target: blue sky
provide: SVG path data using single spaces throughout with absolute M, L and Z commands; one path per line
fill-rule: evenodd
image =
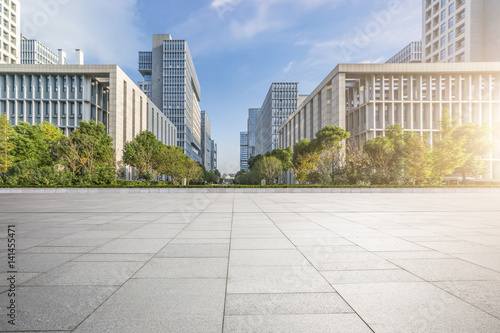
M 383 63 L 408 43 L 421 38 L 421 0 L 151 0 L 22 0 L 22 31 L 30 37 L 38 39 L 54 50 L 62 48 L 68 52 L 69 62 L 74 64 L 74 48 L 84 49 L 87 64 L 117 64 L 135 81 L 142 79 L 137 70 L 138 51 L 150 50 L 152 33 L 171 33 L 174 39 L 185 39 L 189 44 L 201 86 L 201 108 L 208 112 L 212 125 L 212 136 L 218 144 L 220 172 L 236 172 L 239 168 L 239 132 L 246 130 L 247 108 L 260 107 L 272 81 L 298 81 L 300 94 L 309 94 L 338 63 L 375 62 Z

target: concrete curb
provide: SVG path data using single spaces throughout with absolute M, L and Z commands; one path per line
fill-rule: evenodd
M 231 188 L 226 188 L 0 188 L 0 194 L 99 194 L 103 193 L 110 194 L 172 194 L 213 193 L 217 194 L 222 193 L 299 193 L 398 193 L 500 193 L 500 188 L 271 188 L 267 189 L 259 188 Z

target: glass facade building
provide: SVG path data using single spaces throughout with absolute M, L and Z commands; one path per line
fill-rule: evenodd
M 279 147 L 278 133 L 280 127 L 296 109 L 298 105 L 298 82 L 274 82 L 271 86 L 258 115 L 256 123 L 255 151 L 255 155 L 264 154 Z
M 248 136 L 247 132 L 240 132 L 240 170 L 243 170 L 248 171 Z
M 139 86 L 177 127 L 177 146 L 181 147 L 186 155 L 195 161 L 202 162 L 202 153 L 201 110 L 199 106 L 200 96 L 200 86 L 187 42 L 183 40 L 173 40 L 169 34 L 153 35 L 153 51 L 139 52 L 139 72 L 144 76 L 144 81 L 139 82 Z
M 256 130 L 255 132 L 256 127 L 257 117 L 259 113 L 260 109 L 255 108 L 251 108 L 248 112 L 247 130 L 248 140 L 248 159 L 249 159 L 254 156 L 256 156 L 255 152 L 256 150 Z

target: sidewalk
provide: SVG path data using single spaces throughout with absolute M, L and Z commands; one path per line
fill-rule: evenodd
M 101 332 L 405 332 L 500 332 L 500 191 L 486 191 L 471 193 L 289 193 L 160 193 L 132 193 L 0 194 L 0 292 L 0 331 Z M 7 268 L 7 225 L 15 225 L 16 251 L 16 326 L 9 325 L 6 313 L 10 298 Z

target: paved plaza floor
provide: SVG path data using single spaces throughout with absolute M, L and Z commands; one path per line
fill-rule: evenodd
M 310 332 L 500 332 L 500 193 L 485 193 L 246 194 L 242 193 L 210 194 L 20 194 L 0 195 L 0 286 L 0 332 Z M 8 225 L 14 225 L 16 245 L 14 286 L 7 265 Z M 13 298 L 15 302 L 15 325 L 9 324 L 8 307 Z M 15 287 L 15 297 L 8 294 Z

